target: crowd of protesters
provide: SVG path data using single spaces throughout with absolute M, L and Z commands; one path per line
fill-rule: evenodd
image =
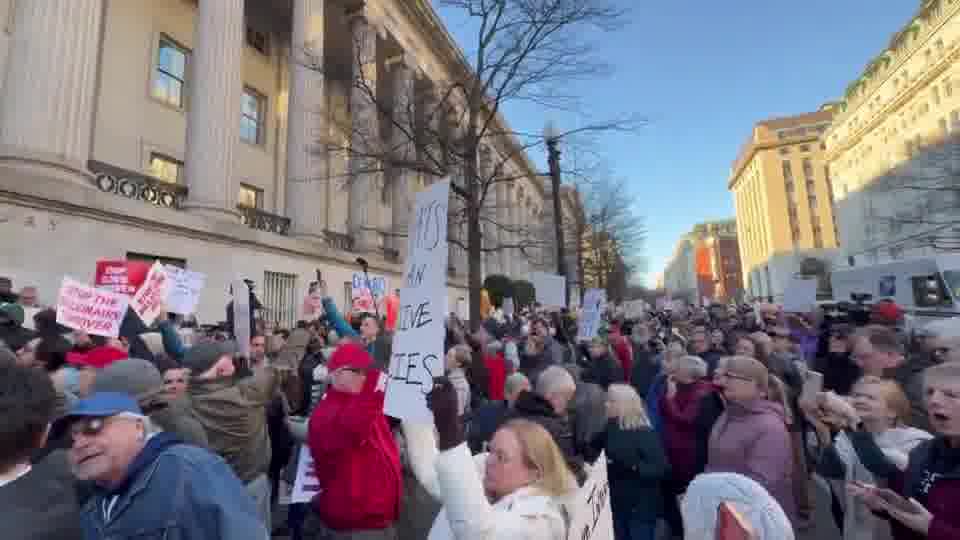
M 9 520 L 4 539 L 135 538 L 228 539 L 419 539 L 448 537 L 459 539 L 568 539 L 572 501 L 593 467 L 606 465 L 616 540 L 649 540 L 657 537 L 714 540 L 721 502 L 732 506 L 757 539 L 792 539 L 812 525 L 817 494 L 829 495 L 832 520 L 845 539 L 960 539 L 960 515 L 949 511 L 960 491 L 960 320 L 952 319 L 906 329 L 904 313 L 887 301 L 865 311 L 788 314 L 773 304 L 660 310 L 630 315 L 611 309 L 596 336 L 578 341 L 576 313 L 530 306 L 511 314 L 498 307 L 473 326 L 451 314 L 446 323 L 445 370 L 428 396 L 433 425 L 398 421 L 382 412 L 393 337 L 386 321 L 368 313 L 348 314 L 325 296 L 322 316 L 289 329 L 271 328 L 255 314 L 249 344 L 237 344 L 229 326 L 205 330 L 165 314 L 149 328 L 129 311 L 117 338 L 92 336 L 57 325 L 55 311 L 37 305 L 37 290 L 0 281 L 0 495 L 0 506 Z M 319 490 L 309 503 L 280 505 L 292 485 L 303 447 L 308 449 Z

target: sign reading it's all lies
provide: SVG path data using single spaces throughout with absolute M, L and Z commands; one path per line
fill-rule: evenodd
M 419 193 L 409 226 L 405 269 L 400 291 L 400 303 L 389 368 L 389 379 L 385 399 L 385 413 L 400 419 L 419 422 L 432 422 L 432 415 L 426 405 L 426 394 L 431 391 L 434 377 L 443 375 L 446 298 L 446 274 L 448 255 L 447 232 L 447 215 L 450 185 L 448 180 L 433 184 Z

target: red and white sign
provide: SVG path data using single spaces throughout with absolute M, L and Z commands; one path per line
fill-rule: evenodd
M 146 325 L 151 325 L 163 309 L 172 281 L 161 264 L 157 262 L 150 269 L 143 284 L 130 301 L 130 306 Z
M 140 261 L 112 260 L 99 260 L 96 264 L 94 283 L 95 287 L 133 296 L 144 282 L 151 267 L 148 263 Z
M 61 325 L 90 334 L 108 337 L 117 337 L 128 306 L 129 297 L 125 295 L 95 288 L 72 279 L 68 277 L 64 277 L 58 296 L 56 321 Z

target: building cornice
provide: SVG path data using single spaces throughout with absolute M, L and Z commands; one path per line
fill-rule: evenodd
M 810 136 L 803 136 L 782 140 L 775 140 L 763 142 L 751 142 L 747 147 L 742 160 L 738 160 L 728 182 L 728 190 L 734 190 L 741 177 L 744 170 L 752 161 L 754 157 L 758 152 L 781 147 L 820 141 L 822 137 L 815 135 Z

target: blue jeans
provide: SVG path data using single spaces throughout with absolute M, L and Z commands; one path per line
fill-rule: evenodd
M 616 540 L 654 540 L 655 536 L 657 523 L 656 520 L 649 520 L 639 517 L 635 512 L 623 513 L 618 514 L 614 513 L 613 517 L 615 536 Z

